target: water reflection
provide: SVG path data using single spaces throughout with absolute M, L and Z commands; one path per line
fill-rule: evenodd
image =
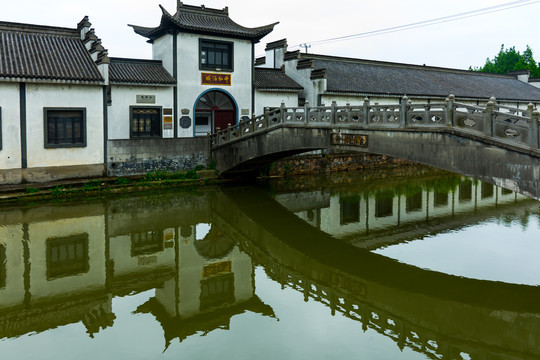
M 399 349 L 411 349 L 423 358 L 478 358 L 501 359 L 533 358 L 540 357 L 540 288 L 469 279 L 424 270 L 394 261 L 366 250 L 408 239 L 418 233 L 442 231 L 484 218 L 496 210 L 499 216 L 515 219 L 517 214 L 539 208 L 537 204 L 498 188 L 451 176 L 445 179 L 435 178 L 386 186 L 380 185 L 360 191 L 339 187 L 290 192 L 287 187 L 274 186 L 274 196 L 255 188 L 230 189 L 192 194 L 172 193 L 107 200 L 88 205 L 66 204 L 4 210 L 0 215 L 0 315 L 0 351 L 10 357 L 12 348 L 23 354 L 24 334 L 51 336 L 52 330 L 71 324 L 82 324 L 87 337 L 74 336 L 71 341 L 90 350 L 89 358 L 103 357 L 108 348 L 99 346 L 99 335 L 118 336 L 112 329 L 122 326 L 116 299 L 123 298 L 136 300 L 131 316 L 145 316 L 144 332 L 161 333 L 162 347 L 153 357 L 174 352 L 170 348 L 195 335 L 205 335 L 221 330 L 253 332 L 255 324 L 248 322 L 242 330 L 231 328 L 231 320 L 241 314 L 253 314 L 275 322 L 280 316 L 275 313 L 273 296 L 261 299 L 255 278 L 259 268 L 281 286 L 299 291 L 307 301 L 323 304 L 331 315 L 340 314 L 366 331 L 373 331 L 393 341 Z M 122 338 L 155 337 L 123 326 Z M 400 355 L 381 348 L 380 358 Z M 288 345 L 267 343 L 268 348 Z M 235 343 L 227 346 L 245 347 L 250 345 Z M 62 358 L 61 352 L 48 358 Z

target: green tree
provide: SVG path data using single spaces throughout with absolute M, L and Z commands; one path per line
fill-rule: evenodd
M 513 71 L 525 70 L 529 70 L 531 77 L 540 77 L 540 64 L 535 61 L 532 50 L 528 45 L 526 49 L 522 54 L 513 47 L 505 49 L 503 44 L 500 49 L 499 53 L 492 59 L 487 58 L 483 67 L 469 68 L 470 70 L 484 72 L 500 74 L 506 74 Z

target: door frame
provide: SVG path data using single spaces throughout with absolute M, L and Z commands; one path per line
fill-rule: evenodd
M 235 109 L 235 124 L 237 124 L 238 123 L 240 114 L 239 113 L 239 108 L 235 98 L 234 97 L 231 93 L 223 89 L 217 88 L 210 88 L 201 93 L 196 99 L 193 106 L 193 114 L 194 118 L 195 118 L 197 110 L 196 109 L 197 104 L 201 97 L 205 95 L 206 93 L 216 91 L 221 92 L 225 94 L 232 100 Z M 196 135 L 196 127 L 194 123 L 193 130 L 193 137 L 197 136 Z M 209 111 L 212 113 L 212 134 L 213 132 L 213 111 Z

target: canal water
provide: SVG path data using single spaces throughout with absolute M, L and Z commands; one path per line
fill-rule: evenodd
M 0 355 L 2 359 L 510 359 L 540 359 L 540 203 L 496 186 L 451 174 L 420 168 L 404 169 L 282 179 L 259 185 L 173 191 L 106 198 L 83 203 L 67 202 L 0 208 Z

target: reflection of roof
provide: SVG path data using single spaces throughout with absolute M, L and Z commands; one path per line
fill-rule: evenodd
M 251 299 L 237 304 L 206 313 L 203 313 L 187 318 L 172 317 L 165 309 L 161 303 L 154 297 L 150 299 L 144 304 L 137 308 L 136 313 L 150 313 L 154 315 L 163 328 L 167 347 L 174 338 L 178 338 L 180 342 L 184 340 L 188 337 L 200 332 L 208 333 L 219 328 L 224 329 L 229 329 L 230 325 L 230 320 L 233 316 L 241 314 L 248 311 L 265 316 L 275 318 L 275 314 L 271 306 L 264 304 L 255 294 Z
M 102 76 L 81 39 L 79 30 L 75 29 L 4 22 L 0 22 L 0 79 L 4 78 L 16 80 L 30 80 L 75 81 L 89 83 L 103 82 Z
M 285 72 L 279 69 L 259 68 L 255 68 L 254 75 L 254 85 L 256 89 L 260 91 L 269 90 L 277 90 L 297 92 L 304 89 L 302 86 L 285 74 Z
M 513 76 L 490 74 L 461 70 L 375 61 L 308 54 L 298 54 L 299 59 L 304 59 L 302 63 L 312 61 L 312 67 L 314 71 L 326 69 L 327 91 L 338 93 L 377 94 L 397 95 L 436 96 L 445 97 L 452 93 L 457 97 L 488 99 L 493 96 L 499 99 L 529 101 L 540 101 L 540 89 L 518 80 Z
M 31 332 L 38 333 L 69 324 L 73 324 L 82 321 L 90 334 L 97 332 L 101 328 L 111 326 L 115 316 L 104 309 L 110 308 L 111 298 L 110 294 L 106 294 L 104 288 L 103 291 L 99 291 L 76 294 L 69 294 L 60 296 L 53 299 L 38 300 L 32 303 L 31 307 L 22 307 L 7 309 L 0 313 L 0 339 L 17 337 Z M 100 318 L 95 316 L 97 310 Z M 91 313 L 95 315 L 88 316 Z
M 162 10 L 162 18 L 159 26 L 154 28 L 150 28 L 133 25 L 130 25 L 136 33 L 145 37 L 152 41 L 166 34 L 170 33 L 170 30 L 185 32 L 222 36 L 235 38 L 248 39 L 254 41 L 258 41 L 272 31 L 274 27 L 277 23 L 255 28 L 246 28 L 236 23 L 228 17 L 228 7 L 222 10 L 186 5 L 179 1 L 177 13 L 173 16 L 168 13 L 164 8 L 160 6 Z
M 176 81 L 164 68 L 161 61 L 155 60 L 126 59 L 122 58 L 111 58 L 109 70 L 110 80 L 111 84 L 127 84 L 150 85 L 171 85 L 176 83 Z

